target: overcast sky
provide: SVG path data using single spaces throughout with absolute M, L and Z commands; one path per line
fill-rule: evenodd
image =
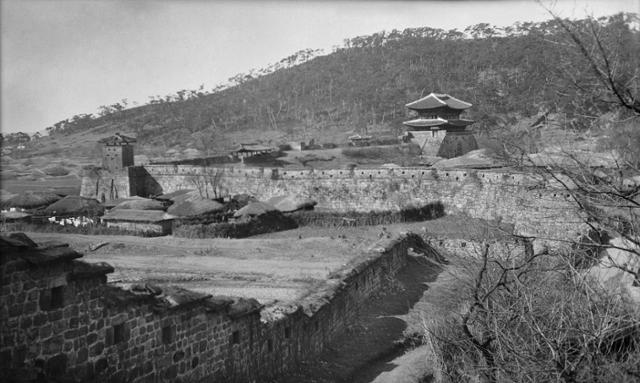
M 519 21 L 540 21 L 550 18 L 545 10 L 533 1 L 374 1 L 272 1 L 210 2 L 198 1 L 33 0 L 1 0 L 1 132 L 6 133 L 19 131 L 34 132 L 75 114 L 96 112 L 98 106 L 115 103 L 124 98 L 144 104 L 150 95 L 165 95 L 181 89 L 194 89 L 203 84 L 209 89 L 238 73 L 266 66 L 303 48 L 322 48 L 328 52 L 345 38 L 387 30 L 424 26 L 447 29 L 464 27 L 481 22 L 504 26 Z M 563 0 L 548 4 L 563 17 L 583 17 L 587 14 L 598 16 L 621 12 L 640 12 L 640 0 Z

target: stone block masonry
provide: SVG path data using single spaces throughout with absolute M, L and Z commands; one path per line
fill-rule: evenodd
M 38 247 L 23 235 L 0 236 L 0 380 L 66 379 L 71 381 L 130 382 L 219 381 L 261 381 L 272 378 L 319 352 L 357 320 L 358 312 L 372 295 L 382 292 L 395 274 L 406 264 L 408 248 L 421 241 L 417 235 L 409 234 L 382 241 L 356 264 L 347 265 L 330 277 L 326 287 L 290 305 L 263 307 L 255 300 L 214 297 L 173 287 L 137 286 L 129 291 L 106 284 L 106 274 L 114 270 L 107 264 L 88 264 L 77 259 L 82 255 L 65 246 Z
M 209 188 L 210 195 L 229 195 L 243 193 L 251 194 L 262 200 L 285 194 L 301 195 L 318 201 L 317 207 L 339 211 L 397 211 L 409 206 L 418 207 L 440 202 L 444 205 L 446 214 L 464 214 L 474 218 L 514 223 L 516 234 L 552 239 L 572 239 L 583 230 L 582 220 L 569 193 L 559 185 L 541 179 L 535 175 L 503 170 L 439 170 L 424 168 L 367 168 L 320 170 L 298 170 L 255 168 L 218 168 L 184 165 L 150 165 L 129 170 L 131 189 L 141 196 L 171 192 L 180 189 Z M 81 195 L 92 196 L 97 179 L 84 179 Z M 211 174 L 217 174 L 214 181 Z

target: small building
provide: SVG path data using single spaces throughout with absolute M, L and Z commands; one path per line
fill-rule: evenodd
M 446 94 L 429 93 L 429 95 L 406 105 L 414 114 L 414 119 L 402 123 L 407 127 L 406 136 L 413 142 L 420 145 L 423 155 L 436 156 L 447 158 L 457 157 L 477 148 L 477 143 L 471 131 L 466 128 L 475 121 L 459 117 L 461 113 L 473 105 Z
M 368 135 L 364 136 L 357 134 L 348 137 L 350 147 L 351 146 L 368 146 L 371 144 L 372 136 Z
M 102 157 L 102 167 L 110 171 L 118 171 L 134 165 L 134 152 L 133 145 L 137 140 L 134 138 L 117 133 L 113 136 L 104 138 L 98 141 L 99 143 L 103 144 Z
M 166 235 L 171 234 L 173 216 L 163 211 L 155 210 L 116 209 L 113 209 L 101 217 L 101 221 L 108 227 L 113 227 L 141 234 L 145 234 Z
M 276 150 L 275 148 L 257 144 L 251 143 L 241 143 L 239 148 L 232 153 L 238 158 L 242 160 L 246 158 L 262 154 L 265 154 L 275 152 Z

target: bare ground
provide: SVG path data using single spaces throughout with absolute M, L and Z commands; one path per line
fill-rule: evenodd
M 143 238 L 132 236 L 101 236 L 47 233 L 27 233 L 37 242 L 55 241 L 69 243 L 72 247 L 85 254 L 83 260 L 90 262 L 106 262 L 114 266 L 115 272 L 109 276 L 109 282 L 124 284 L 147 282 L 176 285 L 214 295 L 238 296 L 257 299 L 264 304 L 292 301 L 300 298 L 326 281 L 329 275 L 364 256 L 365 247 L 372 244 L 351 239 L 319 237 L 298 239 L 285 238 L 279 239 L 190 239 L 170 237 Z M 89 248 L 104 242 L 108 243 L 93 252 Z

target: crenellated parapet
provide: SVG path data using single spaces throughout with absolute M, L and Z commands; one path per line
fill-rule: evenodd
M 147 165 L 128 168 L 127 176 L 102 171 L 99 176 L 85 177 L 82 184 L 82 195 L 95 198 L 132 195 L 149 196 L 172 192 L 181 189 L 197 190 L 203 195 L 223 197 L 244 193 L 252 195 L 261 200 L 283 195 L 294 195 L 318 201 L 317 208 L 338 211 L 397 211 L 410 207 L 419 207 L 434 203 L 442 203 L 446 214 L 461 214 L 476 218 L 514 223 L 517 234 L 548 237 L 571 237 L 580 230 L 583 221 L 579 216 L 571 194 L 562 183 L 535 173 L 519 172 L 508 169 L 437 169 L 417 167 L 332 169 L 316 169 L 213 167 L 186 165 Z

